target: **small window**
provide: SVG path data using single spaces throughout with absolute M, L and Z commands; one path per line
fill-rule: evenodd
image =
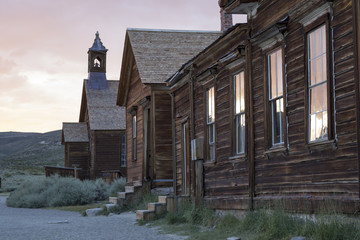
M 124 133 L 121 138 L 121 166 L 126 166 L 126 136 Z
M 284 102 L 283 79 L 283 72 L 282 49 L 278 49 L 268 55 L 268 76 L 269 106 L 269 115 L 271 131 L 271 145 L 284 144 L 284 128 L 285 130 L 284 121 Z
M 244 73 L 243 71 L 238 74 L 235 75 L 233 80 L 234 88 L 234 123 L 235 129 L 234 127 L 235 133 L 235 153 L 238 154 L 244 153 L 245 149 L 245 98 L 244 77 Z
M 132 144 L 133 156 L 133 160 L 136 160 L 137 158 L 137 139 L 136 122 L 136 115 L 132 116 Z
M 309 106 L 308 115 L 308 130 L 309 142 L 328 139 L 328 81 L 327 70 L 328 68 L 327 63 L 326 30 L 326 26 L 323 25 L 308 33 L 307 37 L 308 53 L 308 102 Z
M 215 160 L 215 104 L 214 87 L 211 87 L 211 88 L 207 90 L 206 96 L 207 108 L 206 114 L 207 114 L 207 138 L 208 152 L 207 150 L 208 156 L 208 160 Z

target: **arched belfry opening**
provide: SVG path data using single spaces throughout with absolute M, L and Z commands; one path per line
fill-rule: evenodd
M 97 58 L 95 58 L 93 62 L 93 66 L 96 68 L 101 68 L 102 63 L 101 65 L 101 60 L 98 56 Z

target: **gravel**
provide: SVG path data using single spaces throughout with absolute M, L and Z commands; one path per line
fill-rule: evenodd
M 144 240 L 179 240 L 185 238 L 180 236 L 160 234 L 158 230 L 142 226 L 137 226 L 135 213 L 129 212 L 118 215 L 90 217 L 82 217 L 79 213 L 55 210 L 15 208 L 10 208 L 5 205 L 6 196 L 0 196 L 0 240 L 30 240 L 35 239 L 58 240 L 93 240 L 103 240 L 121 239 L 128 240 L 133 239 Z

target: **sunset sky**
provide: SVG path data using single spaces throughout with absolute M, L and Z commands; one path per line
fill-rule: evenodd
M 193 30 L 220 30 L 220 24 L 218 0 L 78 0 L 63 0 L 59 1 L 39 0 L 0 0 L 0 99 L 0 132 L 8 131 L 45 132 L 61 129 L 63 122 L 78 122 L 83 78 L 87 78 L 87 50 L 92 44 L 95 37 L 95 32 L 99 31 L 101 40 L 109 50 L 107 54 L 107 79 L 119 80 L 123 44 L 126 28 L 178 29 Z

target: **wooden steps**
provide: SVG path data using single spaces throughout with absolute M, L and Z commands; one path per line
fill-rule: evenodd
M 142 195 L 145 190 L 146 192 L 146 186 L 142 185 L 141 181 L 134 181 L 132 185 L 125 186 L 125 191 L 123 192 L 119 192 L 117 193 L 117 197 L 109 197 L 109 202 L 113 204 L 117 204 L 121 206 L 133 204 L 135 204 L 139 201 L 140 201 Z
M 157 215 L 160 215 L 166 212 L 167 210 L 167 206 L 166 202 L 167 196 L 159 196 L 158 198 L 158 202 L 150 203 L 148 203 L 148 210 L 137 210 L 136 213 L 136 220 L 140 220 L 149 221 L 154 220 Z

